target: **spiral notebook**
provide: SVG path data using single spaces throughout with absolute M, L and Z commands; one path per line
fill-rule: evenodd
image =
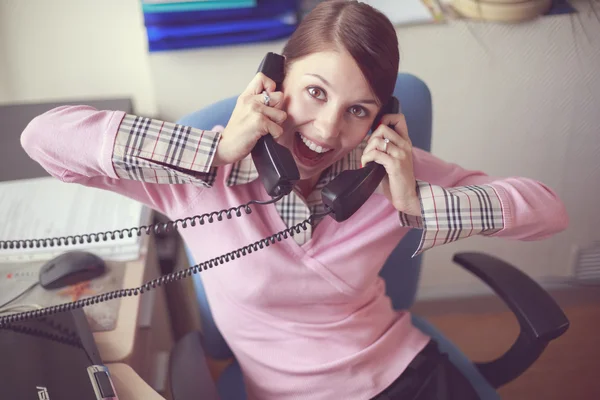
M 151 216 L 151 210 L 141 203 L 116 193 L 72 183 L 65 183 L 51 177 L 0 182 L 0 241 L 36 239 L 60 237 L 126 229 L 149 224 Z M 108 260 L 123 261 L 139 258 L 144 237 L 135 234 L 130 237 L 126 236 L 122 239 L 93 241 L 89 243 L 62 245 L 53 247 L 0 249 L 0 263 L 10 263 L 48 260 L 68 250 L 88 250 Z

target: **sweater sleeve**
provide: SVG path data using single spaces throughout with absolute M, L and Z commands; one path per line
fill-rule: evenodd
M 62 106 L 42 114 L 31 121 L 21 135 L 21 144 L 27 154 L 36 161 L 51 175 L 65 182 L 73 182 L 117 192 L 142 202 L 162 212 L 169 212 L 185 204 L 191 193 L 189 186 L 193 186 L 196 190 L 211 186 L 216 176 L 216 168 L 211 166 L 220 137 L 219 132 L 201 130 L 172 123 L 127 114 L 121 111 L 98 110 L 88 106 Z M 171 185 L 186 183 L 191 185 Z
M 568 224 L 568 217 L 565 206 L 553 190 L 540 182 L 522 177 L 497 178 L 491 177 L 479 171 L 467 170 L 455 164 L 445 162 L 420 149 L 413 149 L 413 155 L 415 176 L 417 180 L 417 192 L 421 205 L 421 216 L 410 216 L 400 212 L 400 222 L 402 226 L 417 228 L 422 230 L 421 241 L 415 253 L 417 255 L 431 248 L 476 235 L 499 237 L 517 240 L 537 240 L 546 238 L 565 229 Z

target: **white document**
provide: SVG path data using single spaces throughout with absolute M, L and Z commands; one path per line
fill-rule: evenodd
M 60 237 L 127 229 L 147 224 L 150 210 L 141 203 L 115 193 L 72 183 L 64 183 L 52 177 L 34 179 L 0 182 L 0 241 L 34 239 Z M 114 260 L 137 259 L 144 233 L 141 237 L 134 235 L 130 238 L 126 235 L 124 239 L 117 239 L 89 243 L 64 245 L 44 248 L 0 249 L 0 263 L 5 262 L 41 261 L 50 259 L 68 250 L 89 250 L 100 256 Z
M 363 2 L 372 6 L 380 11 L 388 17 L 394 25 L 413 24 L 428 22 L 433 22 L 435 19 L 430 9 L 424 4 L 422 0 L 363 0 Z

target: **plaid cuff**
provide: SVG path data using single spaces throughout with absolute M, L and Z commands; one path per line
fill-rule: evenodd
M 408 216 L 400 212 L 400 225 L 423 229 L 421 240 L 414 257 L 428 249 L 479 234 L 484 235 L 490 235 L 504 228 L 504 216 L 500 198 L 491 185 L 463 186 L 452 188 L 445 188 L 418 181 L 417 186 L 417 193 L 421 201 L 422 213 L 421 217 Z
M 216 177 L 216 168 L 211 166 L 220 138 L 220 132 L 207 131 L 167 122 L 127 114 L 123 119 L 118 130 L 113 152 L 112 161 L 116 173 L 120 178 L 155 183 L 164 183 L 168 184 L 189 183 L 209 187 L 213 184 Z

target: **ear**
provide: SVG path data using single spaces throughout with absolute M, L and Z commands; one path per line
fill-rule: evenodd
M 288 71 L 290 67 L 290 65 L 289 61 L 286 56 L 282 56 L 284 60 L 283 64 L 284 66 L 284 77 L 286 76 Z

